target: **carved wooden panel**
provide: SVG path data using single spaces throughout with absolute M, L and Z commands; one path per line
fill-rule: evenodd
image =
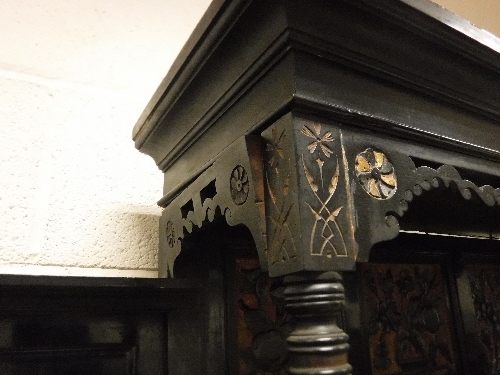
M 216 217 L 222 216 L 230 226 L 244 224 L 251 232 L 258 252 L 262 267 L 267 269 L 267 256 L 265 236 L 265 223 L 262 162 L 262 140 L 255 136 L 247 136 L 239 139 L 228 148 L 219 154 L 216 160 L 196 176 L 179 192 L 175 190 L 167 194 L 157 203 L 164 208 L 160 222 L 159 277 L 175 277 L 173 270 L 175 261 L 181 252 L 183 239 L 186 235 L 203 226 L 214 221 Z
M 357 250 L 357 245 L 354 239 L 354 216 L 351 183 L 349 176 L 349 164 L 343 141 L 343 134 L 339 123 L 326 123 L 303 118 L 284 116 L 261 134 L 267 145 L 264 153 L 267 231 L 269 268 L 271 275 L 278 276 L 304 270 L 313 271 L 354 270 Z
M 296 188 L 295 162 L 293 152 L 293 136 L 287 127 L 276 125 L 266 132 L 270 134 L 267 140 L 265 156 L 266 161 L 265 166 L 266 202 L 268 251 L 269 257 L 269 266 L 272 274 L 274 269 L 279 269 L 278 274 L 282 274 L 289 270 L 295 271 L 301 269 L 300 248 L 295 234 L 299 231 L 300 226 Z
M 257 259 L 238 259 L 236 263 L 237 271 L 236 275 L 238 306 L 238 375 L 285 375 L 284 366 L 287 358 L 286 337 L 291 328 L 283 306 L 283 288 L 277 280 L 269 278 L 266 272 L 262 271 Z
M 470 280 L 471 294 L 479 330 L 479 341 L 483 347 L 484 357 L 487 360 L 488 374 L 496 374 L 500 373 L 500 267 L 497 265 L 467 265 L 466 270 Z
M 372 374 L 377 375 L 402 374 L 424 374 L 442 375 L 455 374 L 457 370 L 456 347 L 454 343 L 454 332 L 445 281 L 440 266 L 431 264 L 369 264 L 361 264 L 362 280 L 363 313 L 368 339 Z
M 309 252 L 313 257 L 342 258 L 348 256 L 348 243 L 344 237 L 349 235 L 339 225 L 339 215 L 344 211 L 348 210 L 348 188 L 343 189 L 343 182 L 348 182 L 342 179 L 340 166 L 346 167 L 342 161 L 343 147 L 341 143 L 341 134 L 339 130 L 332 127 L 323 126 L 317 122 L 305 122 L 300 129 L 303 136 L 301 141 L 306 143 L 301 155 L 301 167 L 307 182 L 308 194 L 303 194 L 308 213 L 314 218 L 309 237 Z

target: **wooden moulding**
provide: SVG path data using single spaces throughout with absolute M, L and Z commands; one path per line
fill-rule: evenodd
M 500 41 L 490 34 L 481 30 L 430 2 L 421 0 L 343 1 L 239 1 L 215 1 L 211 6 L 139 119 L 134 130 L 136 147 L 153 158 L 165 174 L 165 194 L 173 193 L 214 160 L 220 152 L 242 135 L 252 133 L 257 134 L 277 118 L 292 109 L 314 110 L 316 114 L 350 119 L 357 126 L 435 144 L 496 161 L 500 160 L 500 139 L 487 135 L 498 131 L 500 92 Z

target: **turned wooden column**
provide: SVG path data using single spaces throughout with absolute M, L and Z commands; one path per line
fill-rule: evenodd
M 337 325 L 337 318 L 343 309 L 345 298 L 341 275 L 336 272 L 303 272 L 285 277 L 285 306 L 287 311 L 296 318 L 296 325 L 287 339 L 289 353 L 288 372 L 292 374 L 305 374 L 309 375 L 320 374 L 334 374 L 339 375 L 350 374 L 352 369 L 348 362 L 349 336 Z
M 287 338 L 289 357 L 287 371 L 291 374 L 350 374 L 352 369 L 348 362 L 349 336 L 337 325 L 337 319 L 341 316 L 345 300 L 342 278 L 338 272 L 352 270 L 357 246 L 354 238 L 349 169 L 340 129 L 329 124 L 288 115 L 279 120 L 262 134 L 266 142 L 264 159 L 265 171 L 266 211 L 269 271 L 272 276 L 285 276 L 285 309 L 294 318 L 295 326 Z

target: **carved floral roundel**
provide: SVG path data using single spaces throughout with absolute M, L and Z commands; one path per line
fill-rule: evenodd
M 357 155 L 355 166 L 358 180 L 363 189 L 371 196 L 378 199 L 389 199 L 395 194 L 397 187 L 397 180 L 394 167 L 385 154 L 381 152 L 369 148 Z
M 247 173 L 244 167 L 238 164 L 231 173 L 230 186 L 231 196 L 233 200 L 237 205 L 241 205 L 246 202 L 248 196 L 249 190 L 249 181 Z

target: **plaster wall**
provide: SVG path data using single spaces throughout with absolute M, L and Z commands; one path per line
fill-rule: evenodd
M 486 30 L 500 37 L 500 1 L 496 0 L 432 0 L 433 2 L 470 21 L 476 26 Z
M 0 46 L 0 190 L 0 273 L 106 276 L 156 276 L 159 209 L 155 202 L 161 197 L 163 179 L 152 159 L 136 151 L 131 138 L 133 125 L 208 5 L 208 0 L 1 0 L 0 5 Z
M 131 137 L 133 125 L 208 5 L 210 0 L 1 0 L 0 5 L 0 88 L 0 236 L 0 273 L 63 275 L 155 277 L 157 264 L 158 219 L 160 211 L 155 203 L 162 193 L 162 176 L 151 159 L 135 150 Z M 496 0 L 435 0 L 440 4 L 473 21 L 477 25 L 500 35 L 500 3 Z

